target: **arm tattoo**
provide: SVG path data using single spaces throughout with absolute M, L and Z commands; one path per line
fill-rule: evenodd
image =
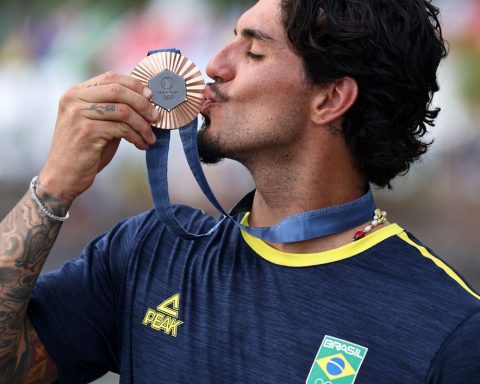
M 29 269 L 34 272 L 38 264 L 43 262 L 46 258 L 45 252 L 45 248 L 49 249 L 48 248 L 48 236 L 47 238 L 48 228 L 44 225 L 40 225 L 31 229 L 30 229 L 24 245 L 24 250 L 21 256 L 15 260 L 15 266 L 19 268 Z
M 116 112 L 117 108 L 116 104 L 105 104 L 107 105 L 99 104 L 91 104 L 89 108 L 85 108 L 81 110 L 91 111 L 95 111 L 101 115 L 105 115 L 103 114 L 111 112 Z
M 6 383 L 23 382 L 29 369 L 30 382 L 39 382 L 31 380 L 32 361 L 32 346 L 34 331 L 26 316 L 27 307 L 37 278 L 61 228 L 61 223 L 52 220 L 41 213 L 28 193 L 7 216 L 0 224 L 0 384 Z M 63 205 L 53 197 L 45 194 L 41 198 L 48 202 L 50 208 L 57 212 L 66 212 L 68 207 Z
M 31 363 L 25 379 L 25 384 L 33 384 L 49 382 L 55 377 L 57 372 L 56 368 L 40 340 L 38 339 L 33 343 L 32 348 Z

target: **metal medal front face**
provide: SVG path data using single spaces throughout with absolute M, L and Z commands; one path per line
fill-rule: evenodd
M 187 101 L 186 81 L 180 76 L 170 70 L 166 69 L 149 81 L 149 87 L 153 91 L 152 102 L 168 111 L 170 111 Z
M 204 95 L 205 83 L 201 73 L 193 63 L 185 57 L 177 53 L 171 52 L 161 52 L 151 55 L 142 60 L 134 69 L 132 73 L 132 77 L 136 78 L 153 91 L 152 104 L 159 112 L 160 116 L 157 122 L 153 126 L 164 129 L 174 129 L 183 127 L 193 121 L 200 111 L 202 106 Z

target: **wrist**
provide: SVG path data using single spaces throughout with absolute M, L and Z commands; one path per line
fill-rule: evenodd
M 78 195 L 68 187 L 71 184 L 68 179 L 68 175 L 60 176 L 52 175 L 43 169 L 38 176 L 37 188 L 37 192 L 39 196 L 43 196 L 47 199 L 53 199 L 56 203 L 70 207 Z
M 53 179 L 51 179 L 40 174 L 35 185 L 35 192 L 36 194 L 50 211 L 56 215 L 61 216 L 65 216 L 67 213 L 75 197 L 69 192 L 62 188 L 62 186 Z

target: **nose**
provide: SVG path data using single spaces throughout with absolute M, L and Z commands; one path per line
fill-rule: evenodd
M 206 71 L 207 75 L 212 79 L 217 82 L 225 82 L 229 81 L 233 79 L 235 75 L 235 71 L 233 57 L 233 45 L 229 44 L 219 51 L 209 62 L 207 66 Z

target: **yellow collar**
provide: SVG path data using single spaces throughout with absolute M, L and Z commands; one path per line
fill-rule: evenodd
M 246 243 L 260 256 L 270 262 L 279 265 L 290 267 L 306 267 L 330 263 L 346 259 L 361 253 L 388 238 L 404 232 L 402 228 L 396 224 L 391 224 L 370 234 L 364 238 L 332 250 L 317 253 L 301 254 L 289 253 L 280 251 L 272 247 L 260 239 L 253 236 L 242 230 L 241 233 Z M 242 220 L 242 224 L 248 225 L 248 219 L 249 213 L 247 213 Z

